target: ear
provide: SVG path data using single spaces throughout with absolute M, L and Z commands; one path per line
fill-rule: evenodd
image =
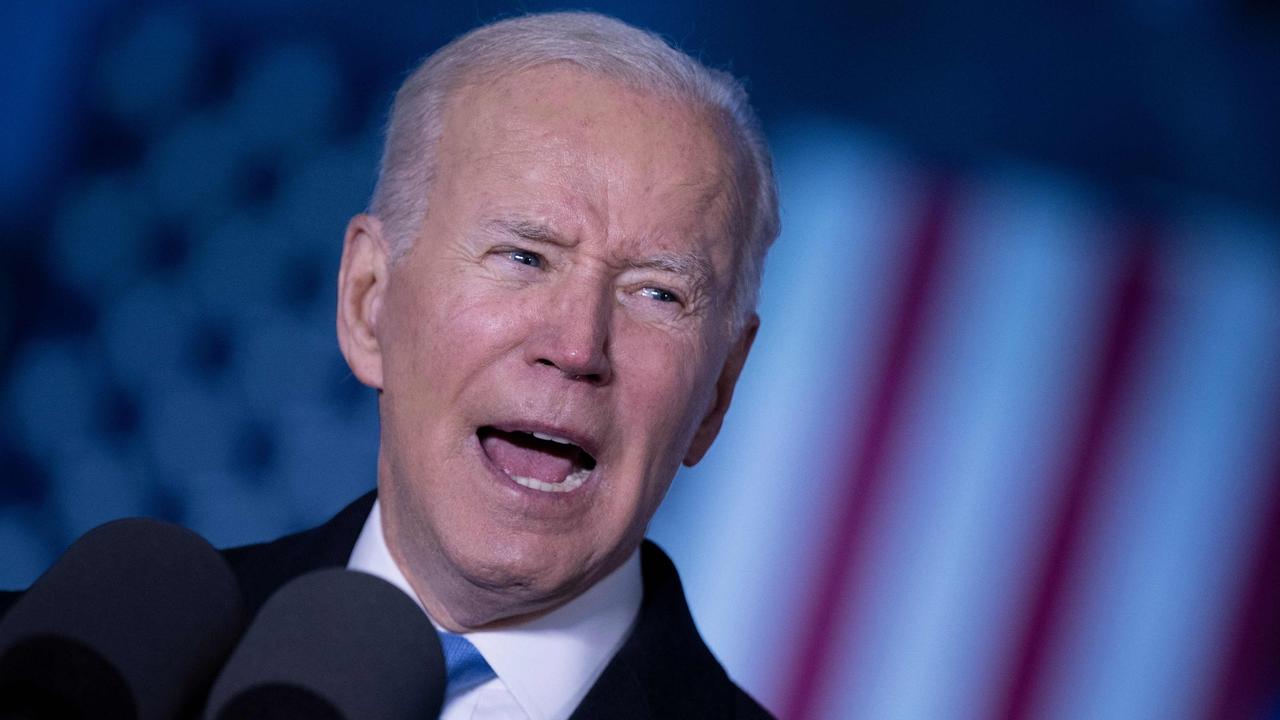
M 736 383 L 741 372 L 759 327 L 759 317 L 754 312 L 731 349 L 726 359 L 716 383 L 714 399 L 710 409 L 697 430 L 687 453 L 683 461 L 686 466 L 693 466 L 701 460 L 717 436 L 730 404 Z
M 377 333 L 378 321 L 389 279 L 388 247 L 383 235 L 381 222 L 371 215 L 359 214 L 351 219 L 346 231 L 338 281 L 337 332 L 340 348 L 353 374 L 366 385 L 381 391 L 383 382 L 381 349 Z

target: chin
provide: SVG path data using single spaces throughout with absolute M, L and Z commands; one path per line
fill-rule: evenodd
M 456 537 L 447 551 L 460 573 L 477 586 L 490 590 L 510 592 L 535 592 L 558 595 L 563 589 L 592 574 L 590 559 L 560 547 L 562 539 L 550 539 L 533 534 L 523 537 L 518 534 L 496 538 L 489 536 L 483 539 Z
M 574 562 L 562 564 L 562 558 L 546 557 L 534 550 L 522 552 L 510 546 L 485 551 L 475 547 L 465 549 L 453 559 L 455 573 L 467 584 L 468 596 L 464 607 L 451 608 L 454 618 L 472 628 L 512 618 L 523 618 L 553 609 L 577 596 L 594 582 L 599 574 Z

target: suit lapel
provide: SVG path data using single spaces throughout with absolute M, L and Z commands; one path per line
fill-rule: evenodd
M 620 653 L 609 664 L 571 716 L 570 720 L 591 720 L 608 718 L 612 720 L 648 720 L 660 717 L 651 707 L 641 680 L 642 670 L 634 666 L 632 662 Z
M 572 720 L 591 720 L 595 718 L 622 718 L 626 720 L 681 717 L 712 718 L 722 717 L 733 704 L 732 684 L 699 635 L 689 612 L 677 573 L 669 558 L 653 542 L 645 541 L 641 551 L 644 597 L 635 627 L 623 647 L 607 667 L 572 716 Z

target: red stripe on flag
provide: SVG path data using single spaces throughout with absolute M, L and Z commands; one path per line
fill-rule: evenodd
M 1266 710 L 1280 711 L 1280 452 L 1277 452 L 1265 481 L 1270 491 L 1256 540 L 1248 573 L 1242 585 L 1235 628 L 1229 637 L 1230 649 L 1205 719 L 1210 720 L 1231 720 L 1262 717 Z M 1277 412 L 1273 435 L 1280 442 L 1280 412 Z M 1272 446 L 1273 453 L 1280 449 L 1278 442 Z
M 888 341 L 880 361 L 862 435 L 849 445 L 844 467 L 853 468 L 842 480 L 843 488 L 835 520 L 822 547 L 826 549 L 807 611 L 800 616 L 798 624 L 802 634 L 783 706 L 783 717 L 800 720 L 812 717 L 823 687 L 838 629 L 847 602 L 844 593 L 849 578 L 856 577 L 865 553 L 866 535 L 886 495 L 886 460 L 908 383 L 908 372 L 920 344 L 927 309 L 934 294 L 952 199 L 950 185 L 941 183 L 929 192 L 920 227 L 909 240 L 909 254 L 901 294 L 886 313 Z
M 1059 496 L 1041 559 L 1032 576 L 1034 584 L 1025 623 L 1013 646 L 1016 652 L 998 716 L 1004 720 L 1024 720 L 1032 714 L 1036 694 L 1043 682 L 1045 663 L 1062 622 L 1064 593 L 1069 586 L 1070 573 L 1079 557 L 1087 519 L 1101 494 L 1100 478 L 1105 450 L 1118 421 L 1124 393 L 1134 378 L 1139 347 L 1152 315 L 1155 255 L 1152 227 L 1137 227 L 1129 255 L 1112 291 L 1110 311 L 1101 330 L 1098 363 L 1085 400 L 1087 404 L 1059 482 Z

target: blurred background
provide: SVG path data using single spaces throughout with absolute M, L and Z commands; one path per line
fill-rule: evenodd
M 707 2 L 601 2 L 589 6 L 658 32 L 708 63 L 746 78 L 774 145 L 785 220 L 762 289 L 762 327 L 722 436 L 704 463 L 678 478 L 650 531 L 680 566 L 697 623 L 731 674 L 782 718 L 1280 718 L 1280 9 L 1260 0 L 1131 0 L 1108 4 Z M 382 123 L 394 88 L 416 60 L 474 24 L 526 10 L 564 9 L 540 2 L 144 2 L 53 0 L 7 6 L 0 36 L 0 587 L 26 586 L 77 536 L 111 517 L 146 514 L 182 522 L 223 546 L 262 540 L 318 523 L 373 485 L 377 422 L 374 396 L 351 377 L 335 347 L 332 308 L 343 227 L 371 193 Z

